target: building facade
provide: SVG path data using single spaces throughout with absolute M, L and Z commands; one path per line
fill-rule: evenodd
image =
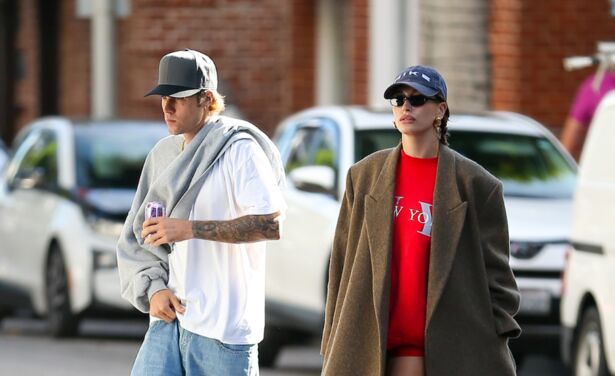
M 191 48 L 207 53 L 217 64 L 221 86 L 220 90 L 245 118 L 272 135 L 279 120 L 293 112 L 313 105 L 336 104 L 353 104 L 385 107 L 382 92 L 396 74 L 406 66 L 417 63 L 431 64 L 441 71 L 449 84 L 450 105 L 453 112 L 478 111 L 493 109 L 516 111 L 536 118 L 557 133 L 563 123 L 577 86 L 591 70 L 565 72 L 561 61 L 566 56 L 594 53 L 598 41 L 615 40 L 615 23 L 609 0 L 541 0 L 283 0 L 0 0 L 0 135 L 9 143 L 17 129 L 38 116 L 58 114 L 74 117 L 105 116 L 132 118 L 161 118 L 159 99 L 142 97 L 156 83 L 158 61 L 164 53 L 183 48 Z M 107 24 L 96 8 L 107 3 Z M 101 105 L 107 109 L 100 113 L 96 108 Z

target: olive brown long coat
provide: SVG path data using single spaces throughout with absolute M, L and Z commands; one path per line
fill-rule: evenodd
M 480 166 L 445 146 L 440 146 L 432 215 L 432 234 L 428 283 L 425 340 L 425 364 L 427 376 L 502 376 L 515 375 L 515 364 L 508 347 L 508 339 L 520 335 L 520 329 L 513 317 L 518 310 L 520 297 L 508 260 L 509 254 L 509 239 L 501 183 Z M 396 167 L 401 150 L 400 146 L 375 153 L 355 164 L 348 172 L 346 190 L 339 216 L 331 259 L 324 330 L 321 351 L 324 357 L 322 375 L 363 375 L 376 376 L 385 374 L 393 219 L 394 196 Z

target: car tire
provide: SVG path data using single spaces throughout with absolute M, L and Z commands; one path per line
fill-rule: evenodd
M 583 313 L 579 334 L 574 346 L 573 371 L 573 376 L 609 376 L 607 368 L 604 350 L 599 313 L 595 307 L 591 307 Z
M 3 324 L 3 320 L 10 315 L 10 311 L 2 308 L 0 308 L 0 331 L 2 328 Z
M 268 327 L 266 325 L 264 337 L 258 347 L 258 352 L 259 366 L 261 366 L 270 368 L 274 366 L 281 349 L 285 344 L 285 333 L 281 329 Z
M 71 312 L 68 276 L 67 274 L 63 256 L 60 248 L 55 244 L 51 247 L 48 259 L 45 280 L 46 281 L 45 292 L 48 310 L 47 315 L 48 330 L 51 336 L 56 337 L 71 337 L 77 334 L 79 323 L 78 317 Z
M 259 365 L 268 368 L 274 367 L 279 354 L 284 346 L 295 344 L 305 344 L 311 337 L 308 333 L 298 329 L 284 328 L 272 326 L 266 326 L 265 331 L 264 338 L 259 345 L 258 349 L 259 357 Z

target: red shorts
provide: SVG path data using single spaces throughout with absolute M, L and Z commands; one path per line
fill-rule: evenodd
M 400 346 L 387 350 L 388 356 L 390 357 L 411 356 L 424 357 L 424 348 L 422 347 L 408 345 L 406 346 Z

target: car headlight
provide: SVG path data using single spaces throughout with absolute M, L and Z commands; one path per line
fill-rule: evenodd
M 532 258 L 538 254 L 546 244 L 543 242 L 526 242 L 510 241 L 510 254 L 514 257 L 520 259 L 528 259 Z
M 114 221 L 97 216 L 93 214 L 89 214 L 87 217 L 87 220 L 93 230 L 97 233 L 102 235 L 111 237 L 115 239 L 119 238 L 122 232 L 124 224 L 123 222 Z
M 534 242 L 512 241 L 510 243 L 510 255 L 518 259 L 530 259 L 534 257 L 540 253 L 545 247 L 555 245 L 569 245 L 569 241 L 563 239 L 559 240 L 540 241 Z

